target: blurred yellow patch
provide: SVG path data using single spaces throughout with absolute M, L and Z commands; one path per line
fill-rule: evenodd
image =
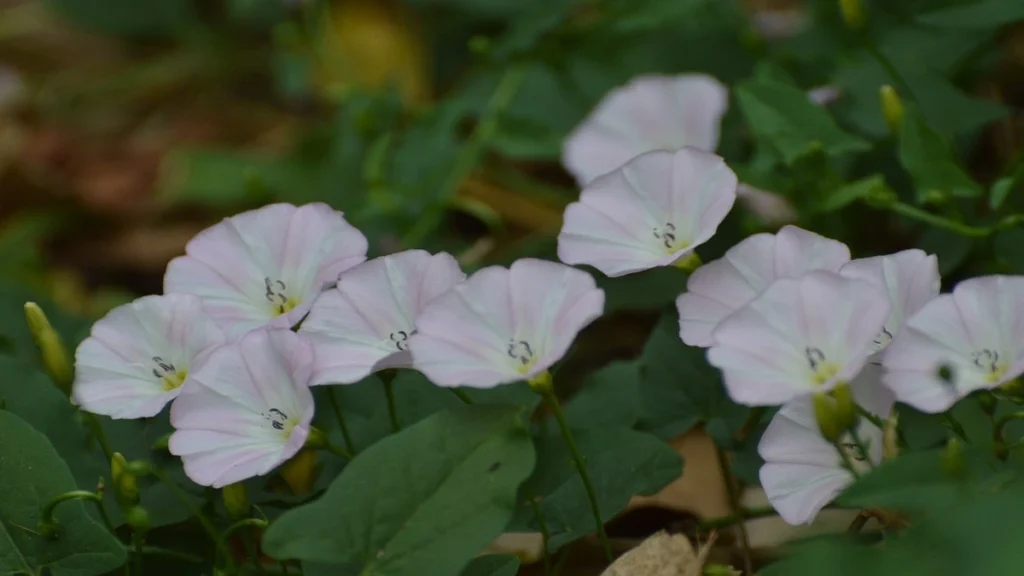
M 389 0 L 339 0 L 330 5 L 327 16 L 322 20 L 317 47 L 318 61 L 316 80 L 319 88 L 330 95 L 344 94 L 348 89 L 355 87 L 382 90 L 396 85 L 407 105 L 417 105 L 427 102 L 430 97 L 429 51 L 412 16 L 397 3 Z

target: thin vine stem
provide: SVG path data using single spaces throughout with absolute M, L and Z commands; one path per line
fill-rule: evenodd
M 328 397 L 340 429 L 346 449 L 350 455 L 355 455 L 354 443 L 352 439 L 339 401 L 338 401 L 334 387 L 329 387 L 328 392 Z

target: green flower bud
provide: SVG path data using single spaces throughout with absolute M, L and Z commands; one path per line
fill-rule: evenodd
M 880 94 L 881 108 L 887 125 L 890 131 L 894 134 L 899 134 L 901 129 L 904 112 L 904 107 L 899 95 L 891 85 L 883 85 L 880 89 Z
M 118 502 L 125 506 L 130 506 L 136 504 L 139 499 L 139 493 L 137 479 L 136 475 L 130 468 L 124 456 L 120 453 L 114 453 L 111 460 L 111 476 L 116 498 Z
M 953 437 L 948 441 L 946 446 L 941 455 L 941 463 L 943 471 L 948 475 L 958 477 L 962 475 L 965 467 L 964 456 L 964 444 L 959 438 Z
M 27 302 L 24 307 L 27 324 L 35 344 L 40 351 L 44 367 L 55 384 L 67 397 L 71 397 L 73 378 L 73 371 L 69 356 L 60 336 L 53 328 L 43 310 L 35 302 Z
M 145 531 L 149 529 L 151 525 L 148 512 L 143 508 L 139 506 L 133 506 L 126 509 L 124 513 L 124 517 L 127 524 L 137 531 Z
M 241 483 L 235 483 L 224 487 L 222 490 L 222 498 L 226 509 L 231 517 L 236 519 L 247 518 L 250 514 L 250 503 L 248 499 L 245 486 Z
M 153 443 L 151 447 L 151 451 L 164 452 L 169 451 L 169 439 L 172 433 L 167 433 L 157 438 Z
M 829 393 L 818 392 L 812 395 L 812 403 L 818 425 L 823 437 L 831 442 L 838 442 L 844 433 L 857 424 L 857 409 L 848 385 L 841 383 Z
M 864 27 L 867 19 L 867 13 L 862 0 L 839 0 L 840 7 L 844 22 L 851 30 L 859 30 Z

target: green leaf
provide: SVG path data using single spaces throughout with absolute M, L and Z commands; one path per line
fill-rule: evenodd
M 677 268 L 669 266 L 655 268 L 637 273 L 613 278 L 604 276 L 598 272 L 593 273 L 599 287 L 606 292 L 605 314 L 620 310 L 656 310 L 673 303 L 680 293 L 685 292 L 688 275 Z
M 1015 274 L 1024 274 L 1024 230 L 1016 229 L 1002 232 L 995 237 L 994 244 L 994 249 L 997 256 L 1006 268 L 1008 272 Z
M 639 367 L 636 362 L 611 362 L 611 364 L 588 375 L 581 390 L 572 397 L 565 408 L 566 417 L 571 427 L 581 429 L 611 426 L 621 426 L 632 427 L 641 415 L 640 376 Z
M 521 408 L 505 406 L 462 406 L 434 415 L 383 440 L 358 455 L 319 500 L 285 513 L 271 525 L 264 537 L 264 550 L 276 558 L 292 558 L 325 563 L 359 564 L 363 575 L 420 576 L 426 566 L 436 576 L 457 575 L 475 554 L 503 531 L 514 511 L 516 488 L 532 472 L 536 455 L 521 419 Z
M 622 427 L 607 427 L 574 431 L 573 435 L 584 458 L 603 520 L 607 522 L 624 509 L 634 495 L 653 495 L 682 474 L 682 460 L 676 451 L 654 436 Z M 537 470 L 520 491 L 521 500 L 539 497 L 542 514 L 550 532 L 549 549 L 553 551 L 594 531 L 595 525 L 588 498 L 565 443 L 561 435 L 553 434 L 542 439 L 539 445 Z M 522 505 L 511 530 L 538 530 L 532 508 Z
M 74 24 L 93 31 L 114 36 L 141 37 L 167 37 L 182 32 L 187 28 L 198 23 L 198 17 L 190 0 L 148 0 L 144 2 L 133 0 L 48 0 L 49 4 L 58 12 Z
M 791 85 L 771 80 L 757 80 L 743 83 L 737 88 L 737 98 L 752 131 L 758 140 L 772 149 L 786 164 L 791 165 L 816 149 L 822 149 L 830 158 L 866 150 L 870 147 L 867 142 L 840 129 L 825 109 L 810 102 L 805 92 Z
M 823 212 L 832 212 L 843 208 L 861 199 L 869 196 L 872 192 L 885 187 L 885 180 L 883 175 L 874 175 L 846 185 L 841 188 L 830 193 L 818 206 L 818 211 Z
M 730 423 L 742 422 L 746 411 L 730 400 L 721 381 L 720 373 L 706 362 L 704 349 L 684 345 L 678 334 L 678 321 L 675 314 L 665 314 L 654 329 L 642 352 L 640 388 L 643 410 L 639 426 L 663 438 L 670 438 L 688 431 L 699 423 L 721 418 Z
M 974 239 L 959 235 L 949 231 L 937 228 L 928 228 L 919 238 L 918 247 L 926 252 L 937 255 L 940 274 L 945 276 L 960 267 L 968 258 L 974 246 Z
M 519 560 L 515 556 L 509 555 L 484 555 L 475 559 L 462 571 L 461 576 L 516 576 L 519 568 Z
M 921 115 L 910 106 L 906 106 L 900 134 L 900 161 L 913 179 L 918 191 L 918 198 L 921 202 L 929 190 L 938 190 L 950 193 L 955 196 L 972 198 L 981 195 L 982 189 L 960 166 L 951 147 L 942 135 L 930 128 Z
M 965 5 L 926 13 L 917 17 L 918 22 L 928 25 L 947 28 L 974 29 L 992 29 L 1016 22 L 1024 19 L 1024 4 L 1017 0 L 985 0 Z
M 38 575 L 45 567 L 55 576 L 89 576 L 103 574 L 123 564 L 126 558 L 124 547 L 97 522 L 87 515 L 82 501 L 63 502 L 56 510 L 56 517 L 60 524 L 60 531 L 55 539 L 47 539 L 37 533 L 42 507 L 53 498 L 63 493 L 78 489 L 67 467 L 44 436 L 18 417 L 6 411 L 0 411 L 0 518 L 0 571 L 6 574 Z

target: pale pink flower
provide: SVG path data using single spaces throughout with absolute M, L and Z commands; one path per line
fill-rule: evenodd
M 858 374 L 872 351 L 872 343 L 888 318 L 890 306 L 885 294 L 866 282 L 847 279 L 834 272 L 813 271 L 797 279 L 779 279 L 750 303 L 721 322 L 713 333 L 714 345 L 708 351 L 708 362 L 723 371 L 723 380 L 730 395 L 737 403 L 749 405 L 779 405 L 799 396 L 828 391 Z
M 843 94 L 841 89 L 834 85 L 823 85 L 809 90 L 807 94 L 808 98 L 811 102 L 820 106 L 826 107 L 832 104 L 842 98 Z
M 810 396 L 804 396 L 789 402 L 776 414 L 760 440 L 758 451 L 764 462 L 759 473 L 761 484 L 771 504 L 787 523 L 794 525 L 812 522 L 818 513 L 856 478 L 846 467 L 837 449 L 821 435 Z M 883 431 L 863 417 L 857 423 L 857 435 L 864 444 L 867 454 L 862 453 L 851 434 L 844 435 L 838 443 L 844 448 L 856 471 L 862 473 L 881 462 L 883 454 Z M 892 393 L 880 386 L 852 388 L 857 403 L 867 411 L 882 419 L 888 418 L 894 403 Z
M 947 410 L 959 399 L 976 390 L 995 388 L 1020 376 L 1024 371 L 1024 276 L 988 276 L 969 279 L 959 283 L 951 294 L 944 294 L 930 301 L 911 317 L 886 351 L 883 362 L 886 372 L 882 380 L 895 394 L 898 400 L 924 412 L 935 413 Z
M 169 441 L 170 453 L 181 456 L 186 474 L 198 484 L 217 488 L 267 473 L 296 454 L 307 440 L 314 411 L 314 399 L 308 387 L 314 363 L 314 353 L 310 342 L 286 328 L 250 332 L 237 341 L 216 349 L 205 364 L 190 376 L 171 409 L 171 424 L 176 428 Z
M 386 368 L 409 367 L 412 361 L 408 348 L 408 340 L 415 330 L 416 319 L 431 301 L 465 278 L 456 259 L 446 253 L 433 255 L 423 250 L 411 250 L 371 260 L 357 266 L 343 274 L 336 287 L 321 295 L 299 330 L 313 341 L 317 358 L 317 369 L 312 384 L 349 383 L 358 381 L 373 372 Z
M 814 270 L 837 271 L 850 260 L 850 252 L 845 244 L 793 226 L 786 226 L 774 235 L 765 233 L 750 236 L 727 251 L 724 256 L 697 269 L 688 279 L 687 292 L 678 297 L 676 303 L 680 319 L 680 337 L 688 346 L 708 347 L 714 343 L 712 332 L 721 321 L 753 300 L 779 278 L 796 278 Z
M 414 366 L 439 386 L 489 388 L 500 384 L 532 379 L 542 374 L 566 353 L 579 331 L 601 315 L 605 296 L 588 273 L 560 264 L 534 259 L 520 259 L 507 268 L 495 266 L 482 269 L 435 300 L 424 310 L 417 321 L 417 332 L 408 340 Z
M 888 255 L 853 260 L 841 267 L 840 274 L 848 278 L 866 281 L 887 294 L 891 306 L 889 318 L 872 344 L 873 352 L 878 353 L 884 350 L 898 333 L 909 317 L 939 295 L 941 280 L 938 269 L 937 257 L 916 249 L 911 249 Z
M 563 146 L 563 161 L 566 168 L 583 187 L 598 177 L 616 169 L 640 154 L 654 150 L 674 150 L 689 146 L 711 153 L 717 148 L 720 132 L 720 122 L 728 107 L 728 89 L 715 79 L 704 74 L 688 74 L 677 76 L 641 76 L 608 93 L 589 116 L 570 135 Z
M 175 258 L 168 266 L 164 281 L 165 292 L 194 294 L 203 298 L 206 309 L 232 340 L 257 327 L 290 328 L 304 317 L 324 288 L 335 283 L 340 273 L 365 260 L 367 240 L 360 232 L 345 221 L 341 213 L 324 204 L 310 204 L 299 207 L 288 204 L 274 204 L 228 218 L 200 233 L 187 244 L 185 256 Z
M 129 419 L 155 416 L 169 402 L 178 396 L 181 386 L 191 371 L 199 367 L 212 350 L 225 342 L 223 333 L 206 313 L 199 298 L 191 295 L 146 296 L 116 308 L 94 324 L 88 337 L 77 348 L 75 359 L 76 368 L 72 399 L 84 410 L 118 419 Z
M 619 169 L 595 180 L 581 192 L 580 200 L 566 207 L 563 227 L 558 238 L 558 258 L 568 264 L 588 264 L 611 276 L 619 276 L 655 267 L 670 265 L 691 256 L 694 249 L 712 237 L 734 203 L 737 183 L 736 177 L 719 156 L 688 147 L 675 152 L 661 151 L 648 152 L 631 160 Z

